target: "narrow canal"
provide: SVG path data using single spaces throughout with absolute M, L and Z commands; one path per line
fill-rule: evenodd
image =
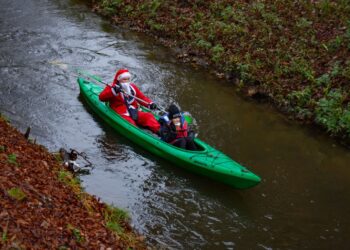
M 32 136 L 52 151 L 57 151 L 60 147 L 73 148 L 86 153 L 95 166 L 90 175 L 82 176 L 83 184 L 87 191 L 98 196 L 104 201 L 129 210 L 133 219 L 132 224 L 148 238 L 150 244 L 168 249 L 345 249 L 349 246 L 350 224 L 350 152 L 316 131 L 302 127 L 287 120 L 268 105 L 257 104 L 240 98 L 230 84 L 212 77 L 206 70 L 194 68 L 177 62 L 173 52 L 154 43 L 153 38 L 111 25 L 92 13 L 83 5 L 75 1 L 63 0 L 0 0 L 0 112 L 7 116 L 14 125 L 24 132 L 27 126 L 32 126 Z M 165 161 L 153 156 L 143 149 L 136 146 L 114 131 L 90 110 L 79 95 L 79 89 L 74 74 L 68 73 L 73 66 L 101 75 L 105 81 L 112 81 L 116 69 L 126 67 L 137 76 L 137 83 L 143 91 L 161 105 L 165 106 L 174 101 L 196 118 L 200 138 L 228 155 L 263 178 L 262 183 L 252 189 L 240 191 L 191 174 Z

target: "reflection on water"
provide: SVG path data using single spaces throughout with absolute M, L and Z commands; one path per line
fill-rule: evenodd
M 153 44 L 155 39 L 113 26 L 93 14 L 77 1 L 20 0 L 16 1 L 0 0 L 0 78 L 0 111 L 10 118 L 14 125 L 23 130 L 32 125 L 32 136 L 51 150 L 57 150 L 61 147 L 74 148 L 87 154 L 95 167 L 90 175 L 82 177 L 84 188 L 105 201 L 127 209 L 131 212 L 133 223 L 155 245 L 173 249 L 298 249 L 302 248 L 321 249 L 346 249 L 350 232 L 350 185 L 350 153 L 316 131 L 302 128 L 286 120 L 267 105 L 259 105 L 239 98 L 230 84 L 216 79 L 205 70 L 195 69 L 177 62 L 175 56 L 167 49 Z M 150 154 L 119 135 L 93 113 L 80 97 L 74 69 L 79 68 L 101 75 L 104 81 L 112 81 L 114 73 L 119 67 L 127 67 L 136 77 L 138 86 L 162 107 L 174 102 L 197 118 L 199 137 L 224 152 L 262 177 L 262 183 L 255 188 L 239 191 L 190 173 Z M 60 62 L 67 66 L 65 70 L 51 62 Z

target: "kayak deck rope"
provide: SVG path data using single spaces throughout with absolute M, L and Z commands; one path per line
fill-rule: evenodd
M 205 152 L 205 161 L 211 161 L 211 165 L 217 166 L 218 165 L 222 163 L 216 164 L 218 163 L 214 164 L 215 160 L 216 160 L 221 157 L 218 157 L 223 154 L 218 151 L 216 151 L 216 155 L 214 156 L 213 154 L 214 150 L 212 150 L 208 152 Z M 189 158 L 195 160 L 197 159 L 195 158 L 200 158 L 204 156 L 202 155 L 193 155 Z M 229 160 L 228 162 L 230 162 Z

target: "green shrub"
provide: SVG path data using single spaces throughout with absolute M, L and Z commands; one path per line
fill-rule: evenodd
M 345 109 L 341 117 L 340 118 L 339 125 L 340 123 L 341 128 L 345 130 L 348 136 L 350 136 L 350 106 L 349 104 L 346 110 Z
M 196 44 L 196 46 L 202 49 L 208 50 L 212 47 L 211 43 L 202 39 L 199 39 Z
M 253 9 L 257 11 L 258 12 L 262 13 L 265 9 L 265 4 L 260 2 L 255 2 L 254 4 L 253 2 L 252 9 Z
M 243 81 L 250 80 L 251 78 L 251 76 L 249 72 L 250 72 L 250 66 L 249 64 L 239 63 L 237 65 L 237 69 L 240 77 Z
M 103 9 L 103 12 L 110 15 L 116 12 L 116 9 L 120 6 L 123 1 L 121 0 L 102 0 L 101 5 Z
M 345 115 L 342 107 L 343 97 L 342 93 L 339 89 L 331 91 L 326 97 L 319 100 L 315 111 L 316 115 L 315 121 L 319 124 L 326 128 L 330 133 L 335 134 L 339 133 L 343 129 L 343 125 L 340 124 L 341 118 L 346 125 L 347 118 L 342 118 L 343 116 L 347 117 L 349 113 L 345 112 Z
M 311 87 L 307 86 L 302 90 L 294 91 L 291 93 L 287 95 L 287 98 L 290 102 L 292 106 L 291 109 L 292 110 L 296 113 L 298 118 L 303 119 L 307 119 L 312 117 L 312 113 L 309 107 L 314 101 L 312 98 L 312 91 Z
M 332 68 L 331 75 L 331 77 L 335 77 L 339 76 L 341 72 L 341 68 L 340 63 L 338 60 L 337 62 L 335 62 Z
M 287 95 L 287 99 L 289 99 L 291 103 L 300 107 L 304 107 L 308 105 L 311 99 L 312 93 L 312 91 L 310 87 L 306 87 L 302 90 L 296 91 L 294 91 Z
M 193 22 L 191 25 L 191 30 L 194 32 L 199 31 L 202 27 L 203 29 L 203 23 L 200 21 L 195 21 L 197 22 Z
M 233 12 L 233 10 L 232 6 L 227 6 L 223 11 L 222 9 L 221 16 L 223 19 L 223 20 L 227 21 L 232 18 L 234 10 Z
M 212 48 L 211 51 L 212 55 L 212 59 L 215 63 L 219 63 L 222 59 L 222 56 L 224 52 L 224 49 L 222 45 L 220 44 L 218 44 Z
M 303 78 L 312 82 L 314 82 L 314 72 L 309 62 L 303 58 L 294 58 L 292 61 L 291 68 L 292 72 L 297 73 L 299 73 Z
M 322 75 L 316 79 L 316 84 L 319 86 L 327 86 L 331 83 L 331 79 L 329 73 L 328 75 L 327 73 Z

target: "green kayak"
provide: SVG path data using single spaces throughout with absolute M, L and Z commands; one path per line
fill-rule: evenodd
M 108 104 L 100 101 L 98 97 L 103 88 L 79 76 L 78 81 L 81 93 L 91 108 L 106 122 L 121 134 L 140 146 L 154 154 L 163 158 L 181 167 L 198 174 L 203 175 L 220 182 L 231 186 L 240 189 L 248 188 L 257 185 L 262 179 L 224 154 L 205 143 L 196 137 L 195 142 L 200 150 L 196 151 L 185 150 L 174 146 L 161 140 L 154 134 L 139 128 L 131 124 L 125 120 L 110 108 Z M 158 119 L 157 115 L 153 115 Z M 149 112 L 149 110 L 143 110 Z

